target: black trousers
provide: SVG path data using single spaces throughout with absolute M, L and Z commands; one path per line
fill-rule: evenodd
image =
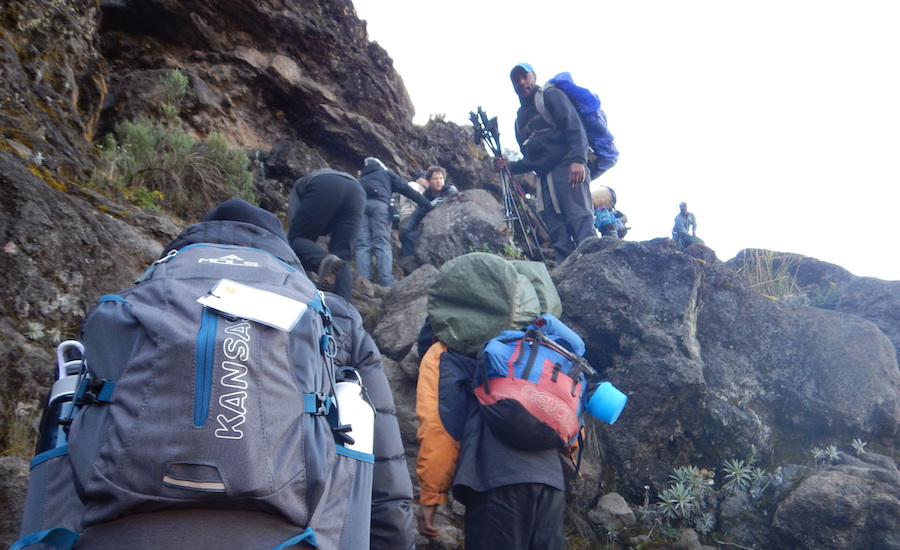
M 307 270 L 317 271 L 320 262 L 327 253 L 331 253 L 344 260 L 344 265 L 336 277 L 333 292 L 350 301 L 352 297 L 352 280 L 351 261 L 357 239 L 366 198 L 365 191 L 356 181 L 335 175 L 325 174 L 311 180 L 299 197 L 298 206 L 291 219 L 288 234 L 289 243 Z M 319 236 L 330 235 L 330 239 L 327 252 L 316 242 Z
M 554 194 L 550 191 L 546 174 L 540 180 L 543 208 L 540 213 L 552 241 L 557 263 L 562 263 L 576 248 L 579 243 L 589 237 L 596 236 L 593 225 L 593 211 L 590 193 L 590 174 L 586 172 L 586 181 L 573 187 L 568 184 L 569 165 L 561 165 L 552 171 Z M 555 211 L 554 197 L 560 210 L 559 214 Z
M 517 484 L 500 487 L 486 492 L 467 491 L 465 501 L 465 550 L 566 550 L 563 521 L 565 506 L 565 492 L 542 484 Z

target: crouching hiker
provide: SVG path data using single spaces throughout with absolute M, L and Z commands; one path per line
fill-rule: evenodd
M 681 202 L 679 205 L 679 213 L 675 218 L 672 233 L 672 238 L 676 241 L 680 248 L 684 249 L 693 244 L 700 243 L 704 243 L 704 241 L 696 235 L 697 225 L 696 218 L 694 214 L 688 211 L 687 203 Z
M 429 212 L 446 198 L 458 194 L 458 190 L 453 184 L 446 181 L 447 173 L 445 168 L 438 166 L 430 166 L 426 172 L 427 188 L 422 196 L 430 203 L 426 205 L 420 204 L 414 213 L 402 224 L 399 234 L 401 244 L 400 257 L 413 256 L 416 243 L 422 231 L 420 225 L 422 221 Z

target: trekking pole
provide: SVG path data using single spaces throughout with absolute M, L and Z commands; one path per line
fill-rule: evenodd
M 483 122 L 484 131 L 490 139 L 489 146 L 496 157 L 503 157 L 499 139 L 499 129 L 496 116 L 488 120 L 486 113 L 479 106 L 478 111 L 480 117 Z M 549 231 L 547 227 L 533 203 L 528 198 L 526 194 L 513 177 L 508 167 L 506 167 L 500 172 L 505 172 L 508 179 L 512 182 L 514 190 L 516 191 L 521 202 L 527 205 L 534 218 L 543 230 L 549 235 Z M 534 225 L 534 220 L 528 219 L 529 224 L 533 229 Z M 542 253 L 540 258 L 543 259 Z
M 479 105 L 477 112 L 470 112 L 470 119 L 473 125 L 475 143 L 480 144 L 484 142 L 495 157 L 501 156 L 498 136 L 492 130 L 496 125 L 496 117 L 493 124 Z M 509 183 L 505 173 L 501 169 L 501 187 L 504 209 L 504 217 L 513 238 L 515 237 L 515 223 L 520 220 L 514 199 L 511 195 Z M 531 245 L 528 241 L 526 236 L 526 243 L 532 255 Z
M 517 224 L 522 232 L 528 252 L 529 257 L 543 261 L 544 257 L 534 223 L 531 217 L 520 211 L 520 204 L 528 204 L 534 211 L 534 206 L 530 204 L 524 192 L 512 177 L 511 173 L 507 167 L 500 170 L 501 184 L 504 206 L 504 215 L 512 237 L 515 238 L 515 228 Z M 490 119 L 479 105 L 477 112 L 470 112 L 470 119 L 473 125 L 475 144 L 485 143 L 495 157 L 503 157 L 499 140 L 499 130 L 496 116 Z

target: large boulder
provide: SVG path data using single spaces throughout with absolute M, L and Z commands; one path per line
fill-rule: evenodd
M 563 320 L 585 337 L 588 348 L 586 356 L 594 365 L 605 369 L 611 380 L 631 398 L 615 426 L 602 426 L 604 456 L 615 473 L 616 489 L 638 500 L 646 483 L 662 487 L 672 467 L 682 465 L 719 466 L 726 457 L 746 457 L 754 444 L 765 461 L 800 460 L 810 443 L 825 441 L 847 445 L 854 438 L 891 440 L 900 425 L 900 378 L 893 346 L 875 325 L 858 317 L 805 306 L 786 305 L 758 295 L 728 266 L 701 261 L 678 251 L 667 238 L 641 243 L 589 239 L 553 273 L 564 305 Z
M 419 264 L 431 264 L 439 268 L 448 260 L 473 251 L 490 251 L 501 253 L 512 245 L 507 232 L 500 203 L 486 191 L 475 189 L 461 192 L 446 199 L 425 216 L 421 225 L 421 234 L 415 245 L 415 258 Z
M 835 307 L 836 311 L 855 315 L 868 320 L 875 324 L 892 342 L 895 348 L 900 350 L 900 281 L 884 281 L 876 278 L 866 277 L 856 277 L 839 285 L 838 290 L 839 297 Z
M 779 505 L 772 520 L 774 542 L 777 548 L 788 550 L 811 550 L 832 549 L 851 550 L 900 549 L 900 474 L 893 462 L 877 455 L 863 453 L 858 457 L 843 454 L 838 465 L 812 471 Z
M 420 356 L 417 349 L 416 342 L 426 316 L 427 290 L 438 271 L 431 264 L 426 264 L 396 283 L 382 303 L 382 312 L 372 333 L 373 337 L 382 353 L 385 371 L 392 388 L 397 409 L 397 415 L 408 453 L 411 458 L 410 464 L 414 479 L 414 457 L 418 447 L 416 432 L 418 424 L 415 414 L 416 386 Z

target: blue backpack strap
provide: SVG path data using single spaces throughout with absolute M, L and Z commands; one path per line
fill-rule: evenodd
M 305 542 L 313 547 L 317 546 L 315 535 L 311 527 L 308 527 L 307 529 L 297 536 L 292 538 L 273 548 L 273 550 L 283 550 L 301 542 Z
M 11 544 L 7 550 L 19 550 L 33 545 L 40 544 L 61 550 L 71 550 L 79 537 L 78 534 L 70 530 L 62 528 L 55 528 L 47 530 L 31 533 Z

